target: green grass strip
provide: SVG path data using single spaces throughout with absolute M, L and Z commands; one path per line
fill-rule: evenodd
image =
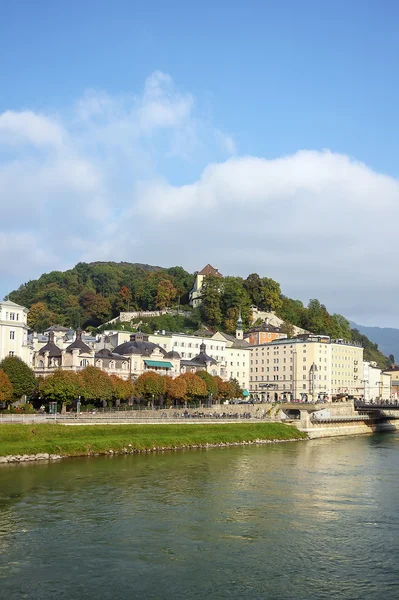
M 121 451 L 125 448 L 132 450 L 146 450 L 156 448 L 170 448 L 197 445 L 248 442 L 258 440 L 287 440 L 302 439 L 307 436 L 290 425 L 275 423 L 237 424 L 192 424 L 170 425 L 105 425 L 71 426 L 52 424 L 4 424 L 0 425 L 0 456 L 23 454 L 47 453 L 68 456 L 75 456 L 106 452 L 110 450 Z

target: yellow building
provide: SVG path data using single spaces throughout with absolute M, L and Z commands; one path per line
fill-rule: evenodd
M 363 361 L 363 348 L 355 344 L 345 342 L 341 340 L 332 340 L 327 336 L 319 336 L 309 335 L 298 338 L 277 340 L 268 344 L 250 346 L 250 392 L 253 397 L 263 401 L 284 400 L 300 400 L 305 401 L 330 400 L 336 396 L 343 395 L 360 397 L 362 393 L 361 373 Z

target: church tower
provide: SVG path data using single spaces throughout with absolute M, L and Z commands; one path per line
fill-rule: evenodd
M 238 321 L 237 319 L 236 334 L 236 339 L 239 340 L 243 340 L 243 324 L 241 314 L 241 310 L 240 308 L 239 314 Z

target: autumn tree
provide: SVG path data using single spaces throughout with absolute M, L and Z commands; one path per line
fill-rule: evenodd
M 168 376 L 165 376 L 165 392 L 166 400 L 167 404 L 173 404 L 176 402 L 183 402 L 185 399 L 187 391 L 187 387 L 186 380 L 181 375 L 174 379 Z
M 50 311 L 44 302 L 40 301 L 35 303 L 30 307 L 27 319 L 28 326 L 32 329 L 36 331 L 43 331 L 52 325 L 56 324 L 57 316 L 54 312 Z
M 41 396 L 47 399 L 60 402 L 64 405 L 69 405 L 81 395 L 82 391 L 82 381 L 80 375 L 72 371 L 65 371 L 58 368 L 54 373 L 43 379 L 40 384 L 39 389 Z
M 119 312 L 128 311 L 130 308 L 130 304 L 132 300 L 132 296 L 131 292 L 127 286 L 122 286 L 118 292 L 114 304 L 114 309 Z
M 153 397 L 157 399 L 165 393 L 165 380 L 164 376 L 157 373 L 153 371 L 147 371 L 138 377 L 135 383 L 135 391 L 138 396 L 149 400 Z
M 6 373 L 2 370 L 0 370 L 0 403 L 8 403 L 12 401 L 13 397 L 13 390 L 12 385 Z
M 82 382 L 82 395 L 87 400 L 99 400 L 104 401 L 111 400 L 113 395 L 113 385 L 111 380 L 107 373 L 106 373 L 99 368 L 93 366 L 89 366 L 82 370 L 80 374 Z
M 161 310 L 171 306 L 172 301 L 176 299 L 178 293 L 177 290 L 170 280 L 166 279 L 162 279 L 158 284 L 156 300 L 156 306 Z
M 121 400 L 124 401 L 128 400 L 129 398 L 133 396 L 135 389 L 133 383 L 129 380 L 125 380 L 121 378 L 114 374 L 111 374 L 110 378 L 113 388 L 112 394 L 112 398 L 117 401 Z
M 194 373 L 186 373 L 180 376 L 185 380 L 186 386 L 186 396 L 187 400 L 192 401 L 198 398 L 203 398 L 207 396 L 207 389 L 205 381 L 196 374 Z
M 0 364 L 0 369 L 4 371 L 8 377 L 13 389 L 13 400 L 19 400 L 24 395 L 30 395 L 34 390 L 36 386 L 36 379 L 33 370 L 23 361 L 18 357 L 5 357 Z

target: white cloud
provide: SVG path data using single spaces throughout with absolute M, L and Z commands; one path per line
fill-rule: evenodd
M 31 144 L 35 146 L 49 146 L 58 147 L 65 141 L 66 133 L 62 126 L 55 120 L 46 116 L 27 111 L 18 112 L 12 111 L 6 111 L 0 115 L 0 143 L 15 145 L 23 143 Z
M 399 293 L 392 266 L 397 263 L 396 225 L 399 215 L 399 180 L 378 173 L 346 155 L 308 150 L 272 160 L 239 155 L 233 138 L 216 125 L 198 117 L 201 111 L 191 93 L 179 90 L 170 76 L 157 71 L 146 80 L 142 94 L 111 95 L 94 89 L 85 93 L 67 115 L 8 111 L 0 115 L 0 141 L 3 145 L 0 166 L 0 252 L 3 259 L 0 274 L 4 282 L 14 276 L 15 286 L 51 268 L 64 268 L 80 260 L 126 260 L 168 265 L 181 264 L 192 271 L 211 261 L 224 273 L 245 275 L 255 271 L 281 281 L 285 293 L 305 299 L 318 296 L 330 309 L 370 323 L 378 317 L 380 325 L 399 324 L 394 299 Z

